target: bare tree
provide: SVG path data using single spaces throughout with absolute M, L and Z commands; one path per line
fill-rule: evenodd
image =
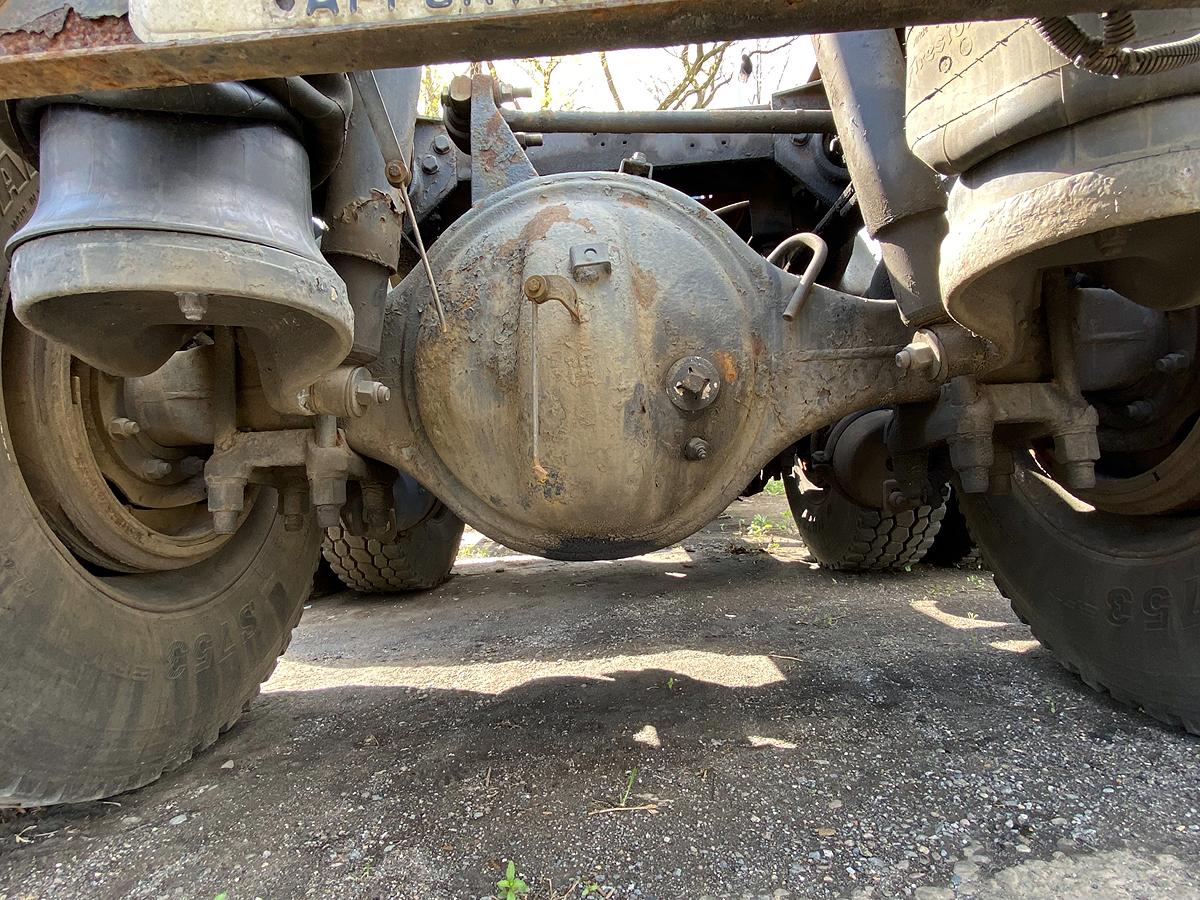
M 419 108 L 420 114 L 428 117 L 439 118 L 441 114 L 441 96 L 447 85 L 448 81 L 438 69 L 432 66 L 425 66 L 422 71 L 421 86 L 419 100 Z
M 614 101 L 617 110 L 622 111 L 625 109 L 609 65 L 608 57 L 606 51 L 599 51 L 599 58 L 600 65 L 605 78 L 608 89 Z
M 723 42 L 687 44 L 664 51 L 675 61 L 674 70 L 665 78 L 657 78 L 652 89 L 660 110 L 675 110 L 684 108 L 701 109 L 708 107 L 719 90 L 733 80 L 734 72 L 725 65 L 725 57 L 733 42 Z
M 554 105 L 565 107 L 570 106 L 570 99 L 574 94 L 573 90 L 565 96 L 556 98 L 552 85 L 555 73 L 564 61 L 564 57 L 546 57 L 544 58 L 527 58 L 516 60 L 517 65 L 528 74 L 534 82 L 534 99 L 542 109 L 547 109 Z
M 704 109 L 711 105 L 720 90 L 734 79 L 737 67 L 726 62 L 734 41 L 717 42 L 702 42 L 665 49 L 665 53 L 672 62 L 663 75 L 652 79 L 651 90 L 659 110 Z M 625 107 L 619 92 L 607 53 L 600 52 L 599 56 L 600 66 L 610 93 L 619 111 Z M 779 51 L 793 44 L 794 38 L 766 48 L 760 46 L 743 54 L 740 61 L 747 61 L 756 68 L 761 64 L 761 58 Z

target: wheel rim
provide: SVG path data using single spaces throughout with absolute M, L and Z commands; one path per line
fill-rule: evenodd
M 162 573 L 188 568 L 211 558 L 229 542 L 229 536 L 215 534 L 207 511 L 202 473 L 208 448 L 164 448 L 140 434 L 121 438 L 110 433 L 107 425 L 123 411 L 123 383 L 72 359 L 67 352 L 30 333 L 9 315 L 4 327 L 3 360 L 6 413 L 17 461 L 34 504 L 57 539 L 96 574 L 115 573 L 129 574 Z M 165 477 L 150 475 L 143 467 L 148 460 L 161 460 L 172 468 Z
M 1200 534 L 1194 517 L 1177 515 L 1131 516 L 1099 509 L 1068 491 L 1039 465 L 1033 453 L 1017 454 L 1012 496 L 1025 510 L 1025 515 L 1035 516 L 1045 522 L 1059 538 L 1100 559 L 1122 559 L 1134 563 L 1157 564 L 1174 555 L 1193 552 L 1200 543 Z M 979 501 L 966 495 L 963 504 L 978 507 Z M 987 508 L 987 497 L 981 507 Z

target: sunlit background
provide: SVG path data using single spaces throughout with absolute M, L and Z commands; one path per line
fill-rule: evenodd
M 781 39 L 702 43 L 662 49 L 630 50 L 572 56 L 493 61 L 429 67 L 424 74 L 422 113 L 438 117 L 441 92 L 454 75 L 467 73 L 474 66 L 513 85 L 533 88 L 533 98 L 520 103 L 525 108 L 616 110 L 688 109 L 742 106 L 769 103 L 772 93 L 812 80 L 814 56 L 808 37 Z

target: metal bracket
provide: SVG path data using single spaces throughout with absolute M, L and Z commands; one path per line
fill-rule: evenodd
M 356 101 L 361 103 L 379 143 L 385 162 L 385 173 L 389 183 L 396 188 L 413 231 L 421 261 L 430 285 L 442 333 L 447 331 L 445 312 L 408 190 L 408 186 L 412 179 L 412 173 L 400 144 L 397 133 L 389 115 L 373 70 L 350 73 Z
M 505 120 L 496 102 L 494 81 L 487 75 L 475 75 L 472 79 L 470 106 L 470 139 L 472 166 L 472 203 L 477 206 L 488 197 L 514 185 L 539 176 L 513 131 Z
M 569 251 L 569 267 L 573 278 L 578 282 L 584 283 L 598 280 L 602 274 L 612 274 L 612 263 L 608 245 L 604 243 L 590 243 L 573 246 Z
M 304 505 L 299 499 L 306 479 L 310 505 L 316 509 L 320 527 L 333 527 L 339 524 L 341 511 L 347 500 L 346 481 L 374 482 L 382 480 L 378 468 L 350 449 L 332 416 L 318 416 L 315 428 L 273 432 L 237 432 L 216 450 L 205 466 L 204 477 L 215 530 L 222 534 L 234 533 L 245 506 L 245 490 L 250 483 L 282 487 L 285 498 L 282 508 L 290 528 L 303 513 Z M 376 509 L 363 516 L 372 525 L 380 518 Z M 297 470 L 304 472 L 302 481 Z

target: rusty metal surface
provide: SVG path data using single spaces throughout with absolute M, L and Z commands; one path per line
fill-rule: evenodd
M 63 0 L 6 0 L 0 7 L 0 34 L 24 31 L 33 33 L 40 30 L 44 33 L 51 34 L 61 30 L 69 10 L 86 19 L 124 16 L 128 10 L 128 0 L 76 0 L 70 4 Z
M 637 134 L 711 134 L 717 132 L 733 134 L 803 134 L 835 132 L 833 114 L 827 110 L 713 109 L 705 110 L 604 111 L 504 110 L 503 114 L 511 129 L 520 132 Z
M 938 388 L 924 379 L 904 378 L 891 357 L 909 340 L 893 303 L 866 301 L 817 286 L 793 323 L 781 315 L 799 280 L 771 265 L 701 205 L 661 184 L 630 176 L 588 173 L 534 179 L 505 190 L 460 219 L 436 244 L 433 261 L 447 291 L 448 332 L 439 331 L 423 278 L 413 274 L 395 291 L 376 375 L 396 390 L 394 402 L 347 425 L 347 438 L 357 451 L 408 472 L 484 533 L 510 547 L 556 558 L 615 558 L 665 546 L 695 531 L 740 493 L 762 467 L 801 436 L 864 406 L 930 398 Z M 540 308 L 537 330 L 523 286 L 533 275 L 573 279 L 580 321 L 555 303 Z M 707 361 L 701 376 L 721 380 L 709 403 L 679 406 L 671 391 L 688 389 L 678 364 L 690 356 Z M 570 249 L 584 243 L 607 246 L 612 269 L 590 282 L 572 278 Z
M 472 202 L 478 204 L 490 195 L 523 181 L 536 177 L 537 173 L 511 129 L 506 123 L 493 95 L 493 80 L 488 76 L 480 74 L 472 78 L 469 119 L 472 172 Z
M 340 24 L 281 33 L 142 45 L 134 36 L 125 17 L 106 16 L 92 20 L 71 7 L 58 30 L 42 16 L 15 15 L 17 30 L 0 37 L 0 97 L 9 98 L 105 88 L 143 87 L 341 71 L 350 59 L 363 68 L 398 67 L 476 59 L 483 47 L 491 58 L 538 56 L 637 46 L 659 46 L 699 39 L 742 38 L 955 21 L 988 20 L 1037 15 L 1062 15 L 1094 9 L 1086 0 L 954 0 L 921 6 L 909 0 L 842 3 L 823 0 L 600 0 L 583 8 L 527 6 L 465 17 L 445 15 L 371 26 Z M 1139 8 L 1177 8 L 1182 0 L 1145 0 Z

